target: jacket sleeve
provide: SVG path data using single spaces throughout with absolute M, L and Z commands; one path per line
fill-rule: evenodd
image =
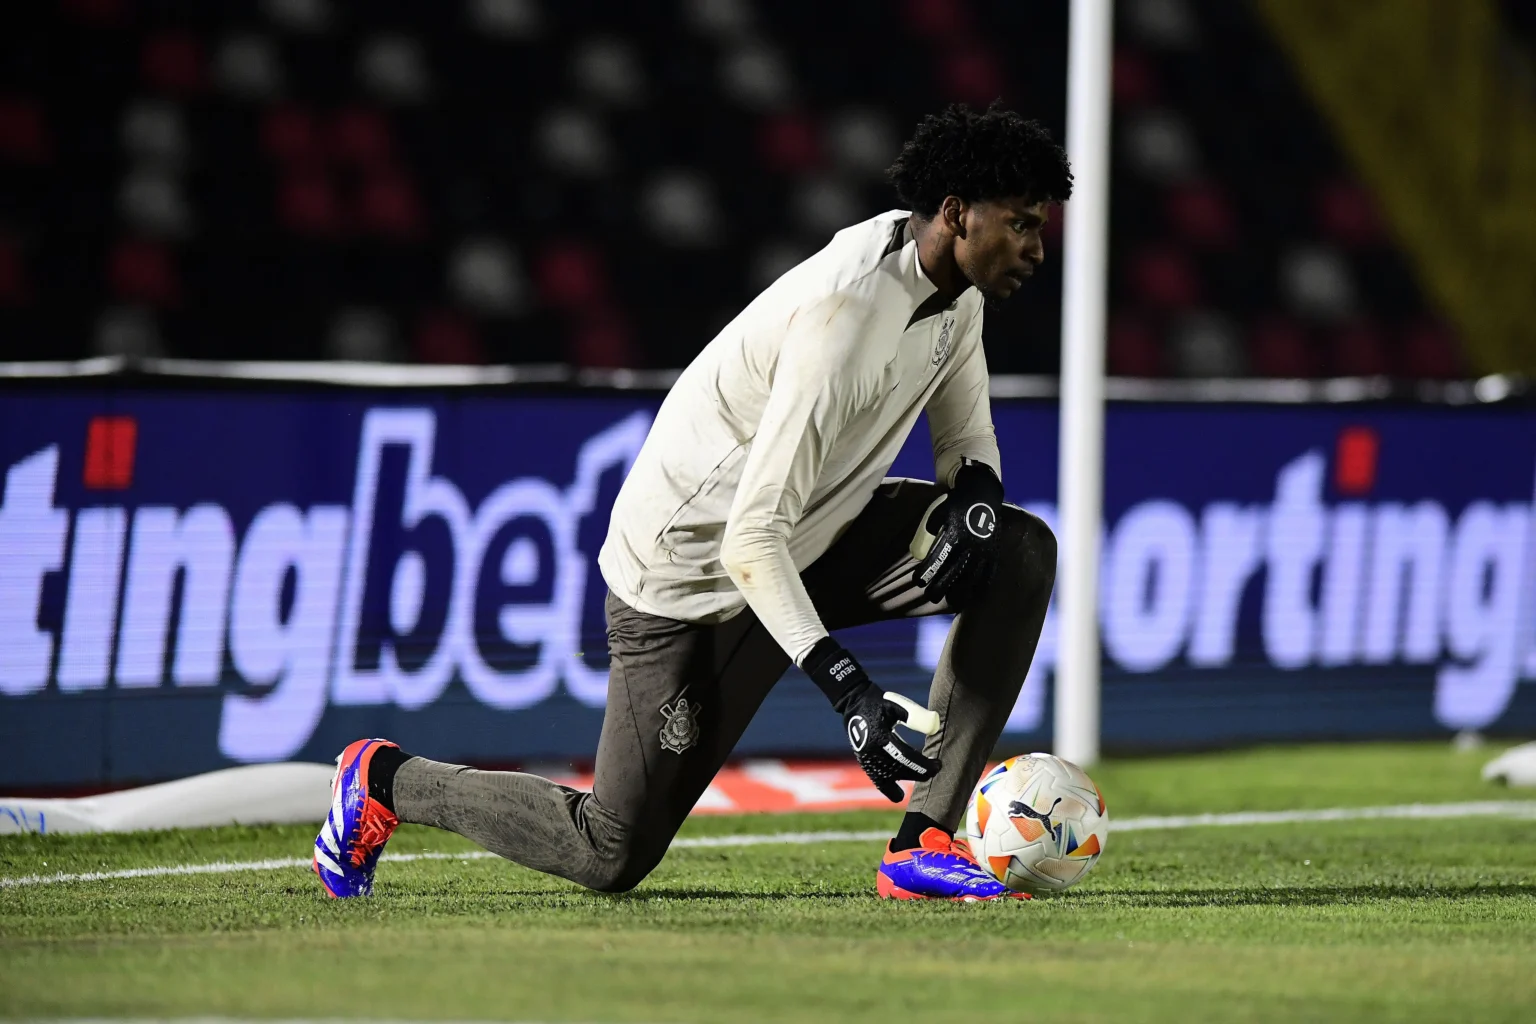
M 725 529 L 720 558 L 727 572 L 767 630 L 797 664 L 817 641 L 828 635 L 803 584 L 788 550 L 789 537 L 805 510 L 833 444 L 842 428 L 872 399 L 876 378 L 864 368 L 861 341 L 873 313 L 867 303 L 845 294 L 835 294 L 797 311 L 779 354 L 763 416 L 754 435 Z
M 989 465 L 1001 480 L 1000 456 L 990 409 L 989 377 L 981 341 L 982 313 L 978 307 L 957 344 L 954 359 L 946 375 L 926 404 L 938 483 L 946 487 L 951 486 L 963 459 L 968 458 Z

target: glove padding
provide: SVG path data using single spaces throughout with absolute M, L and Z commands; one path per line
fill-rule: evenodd
M 883 795 L 893 802 L 900 803 L 906 796 L 898 780 L 925 781 L 938 772 L 941 761 L 926 757 L 896 734 L 895 727 L 904 721 L 905 713 L 897 703 L 870 682 L 847 700 L 840 710 L 844 713 L 845 730 L 860 766 Z
M 833 702 L 834 708 L 843 715 L 846 735 L 861 767 L 881 793 L 897 804 L 906 797 L 899 780 L 925 781 L 938 772 L 941 761 L 926 757 L 896 734 L 895 726 L 906 723 L 909 717 L 928 716 L 936 724 L 937 716 L 898 694 L 883 693 L 868 677 L 850 653 L 829 637 L 819 642 L 804 659 L 803 668 Z
M 950 608 L 957 611 L 983 593 L 995 572 L 998 543 L 997 531 L 1003 495 L 1002 483 L 986 464 L 966 460 L 956 474 L 953 488 L 932 506 L 914 541 L 914 556 L 920 559 L 913 578 L 928 602 L 936 604 L 947 601 Z M 921 546 L 932 539 L 926 551 L 919 553 Z

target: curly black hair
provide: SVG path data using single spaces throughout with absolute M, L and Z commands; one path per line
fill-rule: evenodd
M 1073 179 L 1066 154 L 1040 122 L 1026 119 L 995 102 L 982 114 L 963 104 L 953 104 L 940 113 L 924 117 L 886 174 L 902 202 L 921 217 L 934 217 L 946 196 L 954 195 L 971 202 L 1022 196 L 1033 202 L 1062 203 L 1070 197 Z

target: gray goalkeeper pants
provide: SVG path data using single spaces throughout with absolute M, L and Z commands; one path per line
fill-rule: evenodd
M 791 661 L 749 609 L 718 625 L 689 624 L 636 611 L 610 594 L 607 603 L 611 663 L 606 705 L 591 794 L 528 773 L 486 771 L 414 757 L 398 768 L 393 796 L 399 819 L 453 831 L 512 861 L 605 892 L 630 890 L 659 863 L 680 826 L 730 754 L 758 708 Z M 923 753 L 944 763 L 933 779 L 915 785 L 908 808 L 955 829 L 974 784 L 998 740 L 1033 658 L 1055 577 L 1056 539 L 1038 517 L 1005 505 L 1000 521 L 1001 561 L 984 598 L 955 616 L 932 684 L 928 705 L 943 718 L 941 730 L 927 738 Z M 947 612 L 912 586 L 913 561 L 906 550 L 922 514 L 940 492 L 932 482 L 885 480 L 853 525 L 802 577 L 824 623 L 833 630 L 891 618 Z

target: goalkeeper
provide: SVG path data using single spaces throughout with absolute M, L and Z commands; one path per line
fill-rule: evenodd
M 671 389 L 617 498 L 599 563 L 606 582 L 611 668 L 591 794 L 526 773 L 482 771 L 408 755 L 386 740 L 358 740 L 341 754 L 330 815 L 315 844 L 315 870 L 334 897 L 369 893 L 378 854 L 400 820 L 452 830 L 517 863 L 603 891 L 627 891 L 649 874 L 791 660 L 804 669 L 843 720 L 851 749 L 874 784 L 895 802 L 914 781 L 907 811 L 876 872 L 879 895 L 898 898 L 989 899 L 1010 895 L 953 836 L 973 784 L 998 740 L 1034 654 L 1055 577 L 1056 541 L 1041 520 L 1005 502 L 982 344 L 983 307 L 1015 293 L 1044 259 L 1041 234 L 1051 205 L 1068 199 L 1072 181 L 1065 155 L 1042 127 L 996 105 L 982 113 L 957 105 L 922 121 L 888 173 L 905 207 L 847 228 L 756 297 L 688 366 Z M 884 619 L 957 611 L 924 708 L 884 691 L 828 631 Z M 884 477 L 923 411 L 929 419 L 937 483 Z M 918 750 L 896 730 L 907 719 L 927 734 Z

